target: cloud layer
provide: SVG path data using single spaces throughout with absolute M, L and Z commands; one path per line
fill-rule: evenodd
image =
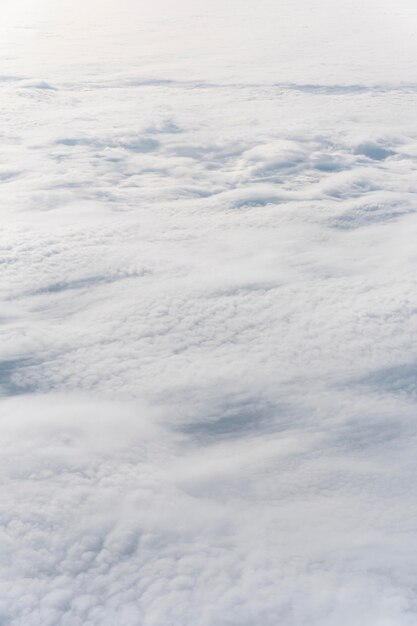
M 17 12 L 7 1 L 2 29 L 7 59 L 0 86 L 4 124 L 1 132 L 0 175 L 3 230 L 0 236 L 0 411 L 2 496 L 0 538 L 1 565 L 0 623 L 9 626 L 354 626 L 412 626 L 416 620 L 414 552 L 417 546 L 415 477 L 417 292 L 415 238 L 417 230 L 415 161 L 417 144 L 414 115 L 417 95 L 411 48 L 403 46 L 414 9 L 409 2 L 383 2 L 377 16 L 371 1 L 361 3 L 360 16 L 342 3 L 337 17 L 332 2 L 270 3 L 230 3 L 167 3 L 113 2 L 53 5 L 20 0 Z

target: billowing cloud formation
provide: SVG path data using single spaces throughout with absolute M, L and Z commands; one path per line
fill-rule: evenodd
M 415 457 L 412 442 L 413 414 L 404 404 L 390 407 L 365 402 L 360 417 L 342 408 L 337 419 L 304 425 L 273 409 L 245 404 L 224 410 L 220 419 L 172 431 L 163 425 L 162 416 L 148 407 L 53 396 L 6 400 L 1 405 L 2 473 L 9 485 L 7 504 L 3 505 L 1 542 L 4 567 L 1 613 L 6 624 L 194 624 L 277 623 L 351 624 L 362 620 L 372 624 L 412 624 L 414 618 L 412 584 L 414 575 Z M 250 430 L 250 419 L 257 420 L 257 429 Z
M 415 163 L 417 148 L 414 114 L 417 91 L 411 50 L 402 47 L 416 9 L 408 2 L 383 2 L 377 16 L 370 1 L 335 15 L 333 2 L 269 3 L 207 4 L 119 2 L 57 3 L 22 0 L 7 8 L 1 29 L 7 57 L 0 87 L 6 123 L 1 132 L 0 175 L 3 227 L 0 252 L 0 418 L 2 491 L 0 545 L 2 559 L 0 622 L 11 626 L 137 626 L 412 626 L 417 615 L 414 591 L 416 535 L 415 453 L 417 292 L 415 238 L 417 228 Z

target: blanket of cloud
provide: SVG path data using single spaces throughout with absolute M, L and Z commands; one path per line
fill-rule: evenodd
M 416 566 L 417 536 L 417 130 L 415 119 L 417 100 L 417 6 L 413 0 L 210 0 L 3 0 L 0 10 L 1 76 L 0 393 L 1 480 L 0 533 L 0 625 L 14 626 L 413 626 L 417 623 Z

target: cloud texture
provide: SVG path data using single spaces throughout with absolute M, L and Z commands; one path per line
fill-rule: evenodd
M 354 2 L 302 2 L 177 2 L 66 2 L 5 0 L 1 28 L 6 60 L 0 82 L 2 116 L 0 167 L 2 230 L 0 237 L 0 314 L 1 558 L 0 625 L 15 626 L 415 626 L 415 554 L 417 547 L 416 453 L 417 215 L 414 38 L 409 35 L 416 9 L 410 1 Z

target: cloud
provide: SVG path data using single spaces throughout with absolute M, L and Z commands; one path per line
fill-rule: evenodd
M 413 598 L 407 590 L 413 575 L 409 529 L 413 508 L 413 494 L 403 481 L 406 474 L 416 471 L 412 445 L 404 448 L 404 439 L 374 437 L 381 429 L 381 414 L 372 433 L 367 422 L 362 446 L 354 445 L 361 428 L 357 420 L 346 430 L 330 420 L 321 433 L 307 425 L 275 432 L 260 422 L 257 432 L 236 431 L 231 439 L 220 432 L 202 446 L 193 431 L 177 435 L 166 423 L 167 416 L 137 402 L 126 404 L 65 395 L 6 399 L 1 404 L 0 427 L 3 441 L 2 474 L 8 485 L 2 507 L 2 559 L 4 566 L 2 613 L 5 623 L 53 624 L 112 623 L 121 618 L 125 624 L 200 623 L 252 623 L 261 616 L 266 624 L 275 624 L 277 616 L 289 624 L 295 619 L 308 623 L 350 623 L 352 615 L 378 625 L 382 618 L 408 624 Z M 401 567 L 393 578 L 391 567 L 400 560 Z M 398 454 L 402 454 L 401 471 L 395 471 Z M 387 498 L 397 506 L 386 510 Z
M 415 356 L 412 343 L 417 329 L 415 170 L 417 144 L 412 51 L 391 53 L 393 44 L 407 40 L 410 7 L 404 1 L 388 21 L 368 3 L 335 11 L 327 0 L 313 10 L 309 3 L 238 3 L 164 3 L 112 2 L 64 3 L 58 8 L 46 0 L 34 11 L 29 0 L 19 0 L 20 11 L 9 8 L 2 29 L 6 54 L 0 93 L 5 120 L 0 147 L 2 231 L 0 235 L 0 316 L 1 560 L 0 623 L 10 626 L 354 626 L 411 626 L 416 622 L 415 579 Z

